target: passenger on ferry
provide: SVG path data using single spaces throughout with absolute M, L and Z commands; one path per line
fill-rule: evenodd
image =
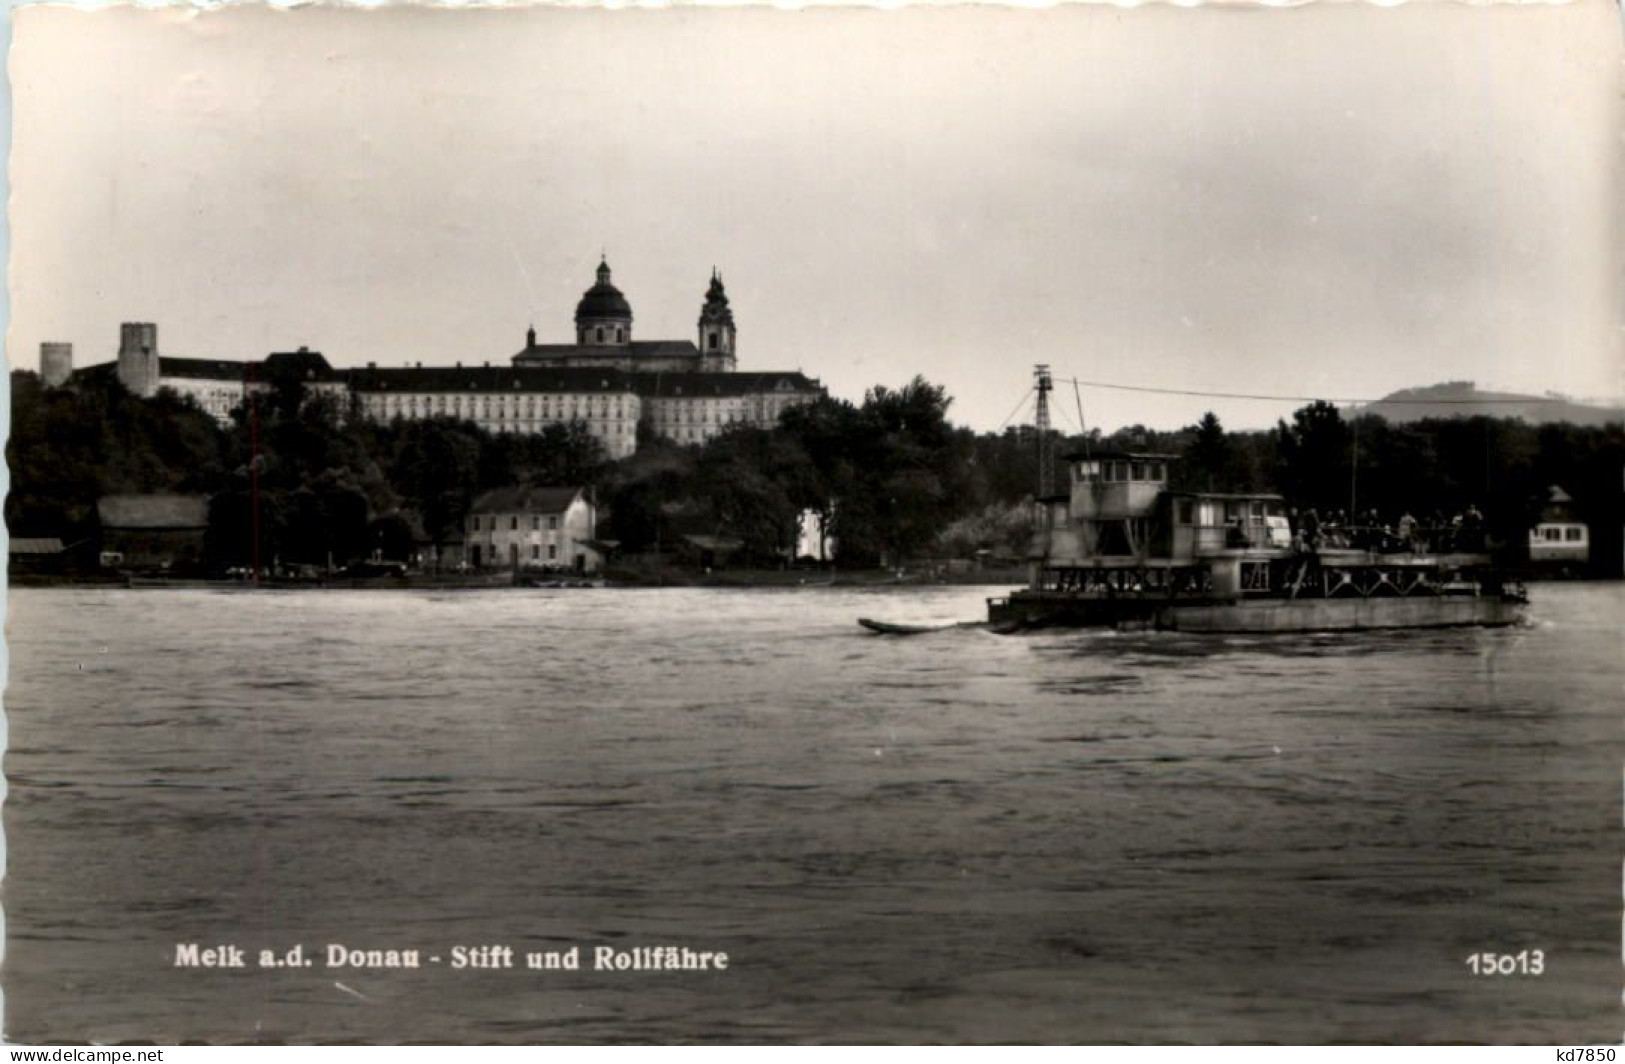
M 1436 507 L 1432 512 L 1427 529 L 1427 541 L 1424 548 L 1442 552 L 1447 549 L 1446 543 L 1449 527 L 1443 513 Z
M 1400 549 L 1416 553 L 1416 521 L 1407 509 L 1398 520 L 1397 533 Z
M 1371 507 L 1366 512 L 1362 520 L 1365 545 L 1367 549 L 1382 552 L 1390 550 L 1391 530 L 1382 519 L 1376 507 Z
M 1309 508 L 1303 515 L 1301 531 L 1307 549 L 1311 552 L 1317 552 L 1321 545 L 1321 537 L 1318 513 L 1315 508 Z
M 1348 546 L 1345 530 L 1346 519 L 1342 509 L 1331 511 L 1323 527 L 1324 545 L 1329 548 L 1340 549 Z
M 1462 518 L 1459 550 L 1479 551 L 1484 549 L 1484 521 L 1482 513 L 1470 502 Z

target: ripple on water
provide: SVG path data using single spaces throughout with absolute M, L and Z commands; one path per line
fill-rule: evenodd
M 886 640 L 859 631 L 855 617 L 978 619 L 988 589 L 399 594 L 227 595 L 79 590 L 13 592 L 7 809 L 8 1034 L 33 1040 L 204 1039 L 523 1041 L 1601 1041 L 1617 1024 L 1617 903 L 1618 799 L 1621 596 L 1614 586 L 1537 587 L 1537 626 L 1516 630 L 1208 639 L 1168 633 L 1050 632 L 1009 639 L 971 628 Z M 737 966 L 726 977 L 611 980 L 587 972 L 539 988 L 534 978 L 358 973 L 343 981 L 368 1001 L 334 990 L 332 974 L 224 978 L 164 963 L 178 936 L 230 934 L 272 944 L 667 943 L 731 951 Z M 1538 947 L 1559 958 L 1542 982 L 1496 987 L 1461 980 L 1460 959 L 1469 949 Z M 135 1015 L 169 1026 L 137 1032 Z

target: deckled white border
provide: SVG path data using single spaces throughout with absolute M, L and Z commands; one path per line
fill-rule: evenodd
M 416 7 L 440 9 L 515 9 L 538 8 L 629 10 L 654 10 L 678 7 L 767 8 L 784 11 L 824 8 L 897 10 L 909 7 L 1005 7 L 1036 10 L 1086 5 L 1132 8 L 1142 6 L 1264 8 L 1292 8 L 1317 3 L 1363 4 L 1380 8 L 1398 7 L 1408 3 L 1454 4 L 1475 7 L 1510 6 L 1564 6 L 1581 0 L 0 0 L 0 50 L 7 58 L 6 76 L 0 87 L 0 151 L 7 163 L 0 171 L 0 202 L 7 206 L 0 218 L 0 261 L 9 282 L 0 286 L 0 344 L 5 344 L 4 373 L 0 373 L 0 449 L 9 443 L 11 405 L 9 347 L 5 342 L 10 323 L 10 157 L 12 122 L 12 96 L 9 72 L 13 7 L 48 5 L 87 10 L 121 7 L 188 10 L 203 13 L 237 7 L 267 7 L 290 10 L 307 7 L 368 10 L 392 7 Z M 4 695 L 9 686 L 9 564 L 0 567 L 0 760 L 9 749 L 9 724 Z M 8 874 L 6 835 L 0 821 L 0 887 Z M 10 495 L 9 462 L 0 460 L 0 500 Z M 6 1045 L 4 983 L 0 979 L 0 1045 Z M 4 907 L 0 904 L 0 971 L 4 965 L 6 933 Z M 0 546 L 9 560 L 9 529 L 0 517 Z M 0 815 L 10 791 L 4 772 L 0 769 Z M 1612 0 L 1619 10 L 1625 33 L 1625 0 Z M 1625 917 L 1622 913 L 1622 951 L 1625 947 Z

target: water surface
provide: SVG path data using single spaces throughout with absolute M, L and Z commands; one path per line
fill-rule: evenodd
M 1618 584 L 1538 586 L 1532 624 L 1518 629 L 1235 638 L 1072 631 L 1008 638 L 968 629 L 897 640 L 862 633 L 857 615 L 920 622 L 978 617 L 984 590 L 603 590 L 401 593 L 16 590 L 10 597 L 6 1034 L 14 1040 L 415 1041 L 1617 1041 L 1620 1029 L 1620 842 L 1625 593 Z M 453 945 L 509 944 L 518 952 L 670 944 L 729 953 L 726 973 L 406 970 L 205 970 L 174 967 L 177 942 L 320 950 L 327 942 L 448 956 Z M 1544 976 L 1489 979 L 1466 970 L 1469 953 L 1543 950 Z

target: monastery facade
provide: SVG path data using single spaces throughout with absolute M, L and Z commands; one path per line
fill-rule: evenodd
M 160 356 L 154 323 L 123 324 L 117 361 L 73 371 L 71 344 L 42 344 L 41 365 L 46 384 L 59 387 L 78 375 L 113 374 L 134 394 L 150 397 L 165 389 L 190 398 L 224 424 L 249 392 L 269 390 L 278 379 L 297 378 L 310 392 L 331 395 L 348 410 L 379 421 L 449 417 L 471 421 L 488 432 L 538 432 L 550 425 L 580 420 L 615 459 L 635 453 L 639 424 L 679 444 L 701 444 L 736 424 L 770 429 L 785 409 L 823 397 L 825 388 L 798 371 L 738 372 L 737 331 L 722 279 L 714 270 L 699 314 L 697 340 L 633 340 L 631 304 L 613 283 L 608 262 L 600 262 L 594 284 L 581 297 L 574 316 L 574 344 L 538 344 L 534 328 L 527 330 L 525 346 L 502 365 L 379 367 L 335 370 L 318 351 L 277 352 L 258 362 Z

